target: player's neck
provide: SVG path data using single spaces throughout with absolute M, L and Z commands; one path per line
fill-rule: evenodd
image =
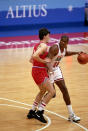
M 46 44 L 48 43 L 44 40 L 40 40 L 40 43 L 44 43 Z

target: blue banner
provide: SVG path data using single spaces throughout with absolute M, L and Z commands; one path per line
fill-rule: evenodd
M 0 26 L 8 26 L 21 25 L 25 25 L 42 24 L 48 24 L 59 23 L 82 22 L 84 21 L 84 10 L 85 0 L 55 0 L 51 2 L 51 0 L 0 0 Z

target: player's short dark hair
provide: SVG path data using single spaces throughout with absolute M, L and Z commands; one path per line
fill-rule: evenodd
M 44 36 L 47 36 L 45 35 L 50 34 L 50 30 L 49 32 L 48 29 L 44 28 L 41 28 L 39 31 L 39 39 L 42 40 L 43 40 Z
M 61 41 L 66 42 L 70 41 L 69 40 L 69 37 L 65 35 L 61 36 Z

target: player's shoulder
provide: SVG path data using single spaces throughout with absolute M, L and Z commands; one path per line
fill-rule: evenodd
M 44 43 L 40 43 L 40 47 L 43 48 L 47 48 L 47 45 Z
M 59 43 L 55 43 L 55 46 L 56 44 L 59 48 Z
M 43 42 L 41 42 L 40 45 L 43 46 L 48 46 Z
M 58 43 L 56 43 L 54 44 L 58 45 Z

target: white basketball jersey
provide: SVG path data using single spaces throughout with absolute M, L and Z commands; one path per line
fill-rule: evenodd
M 66 49 L 64 47 L 64 52 L 63 50 L 62 54 L 58 43 L 55 44 L 58 45 L 59 50 L 58 55 L 53 58 L 52 61 L 52 65 L 54 66 L 56 61 L 57 61 L 58 58 L 59 63 L 63 57 L 64 57 L 66 53 Z

